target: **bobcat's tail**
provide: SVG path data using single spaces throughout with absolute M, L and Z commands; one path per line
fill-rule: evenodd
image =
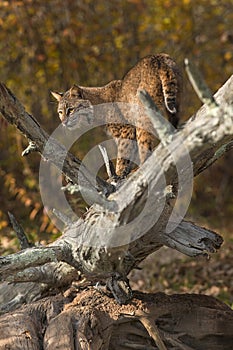
M 163 59 L 160 60 L 159 74 L 161 82 L 165 105 L 168 112 L 175 116 L 179 111 L 178 112 L 179 106 L 178 96 L 179 94 L 180 84 L 179 80 L 180 78 L 179 74 L 178 69 L 175 62 L 167 55 L 163 54 Z

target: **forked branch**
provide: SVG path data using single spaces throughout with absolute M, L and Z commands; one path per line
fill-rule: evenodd
M 34 268 L 46 264 L 56 264 L 56 260 L 80 270 L 89 280 L 105 280 L 117 274 L 122 276 L 123 280 L 118 280 L 119 284 L 114 286 L 114 280 L 112 288 L 118 288 L 123 282 L 127 274 L 152 252 L 165 245 L 181 251 L 186 255 L 195 256 L 208 254 L 213 252 L 221 246 L 222 240 L 220 236 L 215 233 L 184 221 L 178 217 L 172 231 L 167 229 L 172 212 L 171 197 L 162 185 L 165 177 L 167 183 L 174 191 L 175 196 L 179 191 L 179 181 L 176 166 L 180 161 L 183 166 L 182 171 L 186 172 L 187 164 L 191 164 L 194 175 L 198 174 L 232 146 L 233 140 L 233 77 L 231 77 L 215 96 L 218 105 L 214 109 L 204 106 L 187 123 L 183 129 L 173 134 L 169 142 L 162 142 L 140 169 L 131 175 L 115 193 L 111 193 L 106 201 L 105 197 L 95 198 L 92 191 L 92 199 L 101 205 L 93 205 L 87 212 L 85 217 L 74 223 L 67 221 L 67 227 L 61 238 L 48 247 L 35 248 L 34 255 L 29 249 L 15 255 L 0 258 L 2 265 L 0 272 L 3 280 L 7 279 L 7 273 L 18 281 L 20 269 Z M 41 129 L 38 123 L 25 111 L 23 107 L 6 87 L 1 84 L 0 89 L 0 110 L 4 117 L 12 123 L 32 141 L 36 143 L 36 149 L 41 152 L 49 136 Z M 68 154 L 63 172 L 76 183 L 80 162 L 73 156 Z M 61 164 L 54 159 L 54 149 L 57 160 L 59 152 L 63 155 L 66 150 L 54 140 L 51 145 L 51 151 L 45 156 L 61 168 Z M 148 96 L 144 94 L 147 112 L 154 118 L 157 112 Z M 112 192 L 112 186 L 99 178 L 98 185 L 102 192 Z M 91 192 L 95 187 L 93 178 L 85 169 L 84 176 Z M 166 130 L 164 135 L 171 135 L 170 131 Z M 151 221 L 158 213 L 158 219 Z M 164 125 L 159 125 L 161 131 Z M 189 158 L 189 162 L 183 161 Z M 124 301 L 128 299 L 123 296 Z

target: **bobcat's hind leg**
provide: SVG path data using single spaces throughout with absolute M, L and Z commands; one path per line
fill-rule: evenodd
M 128 175 L 133 169 L 135 167 L 135 163 L 137 152 L 137 144 L 135 139 L 132 140 L 128 139 L 116 139 L 118 151 L 117 149 L 116 173 L 119 177 L 124 177 Z
M 140 164 L 143 164 L 148 157 L 150 156 L 153 151 L 155 147 L 159 142 L 160 141 L 156 141 L 156 137 L 150 133 L 141 128 L 137 128 L 136 133 L 138 149 Z
M 116 174 L 121 177 L 124 177 L 128 175 L 132 170 L 135 166 L 135 162 L 138 151 L 138 149 L 136 139 L 136 128 L 130 125 L 124 125 L 121 129 L 120 137 L 116 139 L 117 145 L 117 153 L 116 170 Z

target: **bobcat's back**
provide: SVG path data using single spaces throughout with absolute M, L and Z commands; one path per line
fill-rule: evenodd
M 168 54 L 160 54 L 156 55 L 149 55 L 142 59 L 126 74 L 122 80 L 122 87 L 119 96 L 119 100 L 123 102 L 135 103 L 139 103 L 137 95 L 138 90 L 145 89 L 151 96 L 158 107 L 174 126 L 177 127 L 179 118 L 180 97 L 182 82 L 181 75 L 175 62 Z

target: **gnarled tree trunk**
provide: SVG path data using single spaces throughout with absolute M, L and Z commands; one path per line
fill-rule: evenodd
M 172 201 L 178 195 L 179 181 L 175 165 L 185 157 L 183 149 L 187 150 L 195 176 L 203 171 L 233 146 L 233 76 L 217 93 L 214 99 L 204 92 L 203 96 L 206 103 L 186 124 L 182 129 L 173 134 L 156 119 L 157 112 L 150 99 L 145 93 L 141 93 L 146 112 L 157 128 L 163 130 L 160 134 L 161 143 L 142 167 L 134 173 L 126 180 L 115 185 L 98 178 L 97 183 L 90 172 L 72 155 L 67 153 L 64 147 L 45 133 L 35 119 L 25 111 L 22 105 L 4 85 L 0 84 L 0 110 L 3 116 L 20 130 L 31 142 L 24 154 L 37 150 L 58 167 L 74 184 L 78 184 L 78 173 L 80 169 L 84 185 L 84 191 L 94 203 L 87 212 L 85 217 L 73 222 L 60 213 L 66 227 L 62 235 L 58 240 L 46 247 L 28 247 L 25 239 L 21 237 L 25 249 L 16 254 L 0 258 L 1 287 L 0 349 L 183 349 L 231 349 L 233 342 L 233 311 L 226 305 L 210 297 L 198 295 L 179 295 L 167 296 L 161 293 L 152 295 L 132 292 L 127 279 L 128 273 L 150 254 L 165 245 L 193 257 L 212 253 L 221 247 L 222 238 L 216 233 L 179 218 L 169 230 L 170 219 L 173 209 Z M 146 222 L 160 210 L 158 218 L 143 235 L 135 235 L 135 230 L 142 233 Z M 96 236 L 100 236 L 104 233 L 109 240 L 106 244 L 96 244 Z M 16 221 L 11 216 L 17 235 L 25 236 Z M 168 185 L 166 188 L 158 187 L 164 176 Z M 97 282 L 105 283 L 108 289 L 104 290 L 99 286 L 92 286 Z M 141 220 L 136 220 L 143 207 L 147 208 Z M 80 275 L 85 277 L 85 283 L 79 283 Z M 135 219 L 137 224 L 130 225 Z M 162 172 L 159 164 L 163 165 Z

